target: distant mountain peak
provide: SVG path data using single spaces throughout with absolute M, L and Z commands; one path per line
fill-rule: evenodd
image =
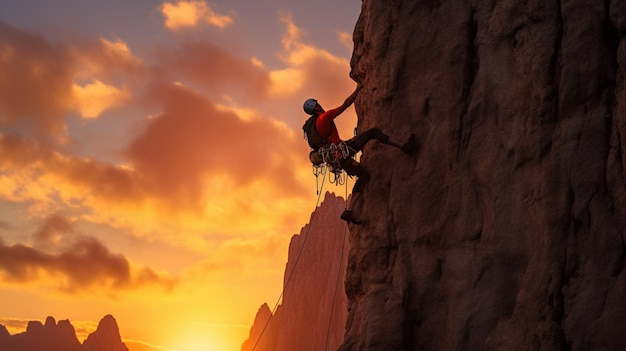
M 55 319 L 51 316 L 47 317 L 44 324 L 39 321 L 29 321 L 25 332 L 13 335 L 9 333 L 5 326 L 0 325 L 0 351 L 39 351 L 43 350 L 50 351 L 128 351 L 126 345 L 122 343 L 117 322 L 111 315 L 107 315 L 100 322 L 95 332 L 91 333 L 82 345 L 76 336 L 75 330 L 69 320 L 61 320 L 57 323 Z

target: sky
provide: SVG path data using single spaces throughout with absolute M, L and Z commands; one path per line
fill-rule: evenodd
M 239 350 L 262 303 L 274 304 L 280 295 L 289 242 L 308 221 L 317 201 L 316 185 L 301 127 L 306 117 L 301 107 L 305 99 L 315 96 L 325 108 L 338 107 L 357 85 L 349 78 L 353 28 L 360 12 L 361 1 L 238 0 L 188 1 L 0 0 L 0 322 L 13 334 L 24 331 L 27 320 L 70 319 L 81 342 L 107 313 L 115 316 L 123 339 L 132 350 L 220 351 Z M 336 120 L 341 134 L 348 139 L 357 122 L 353 107 Z M 325 188 L 344 197 L 346 187 Z

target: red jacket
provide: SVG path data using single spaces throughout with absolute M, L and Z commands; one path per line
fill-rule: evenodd
M 343 112 L 341 108 L 336 108 L 325 112 L 318 116 L 315 126 L 319 134 L 323 137 L 328 135 L 326 141 L 330 144 L 336 144 L 342 141 L 340 137 L 336 126 L 334 122 L 334 118 L 338 116 Z

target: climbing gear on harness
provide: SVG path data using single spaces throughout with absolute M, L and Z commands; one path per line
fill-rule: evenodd
M 337 144 L 331 144 L 327 146 L 321 147 L 317 152 L 322 156 L 323 162 L 327 164 L 331 168 L 331 172 L 334 169 L 340 169 L 341 167 L 339 159 L 343 159 L 348 158 L 350 154 L 350 149 L 345 141 L 343 141 Z
M 318 182 L 317 179 L 320 174 L 325 176 L 327 168 L 332 175 L 329 180 L 332 184 L 341 185 L 345 184 L 345 179 L 341 165 L 340 160 L 351 157 L 351 153 L 354 154 L 354 150 L 344 141 L 337 144 L 332 144 L 321 147 L 319 149 L 311 151 L 309 157 L 313 165 L 313 173 L 316 177 L 316 190 Z
M 316 99 L 315 99 L 309 98 L 311 99 L 307 99 L 304 103 L 303 108 L 305 112 L 306 113 L 310 115 L 313 114 L 314 110 L 318 103 Z
M 317 153 L 320 157 L 321 155 L 322 163 L 313 166 L 316 167 L 326 167 L 333 176 L 329 180 L 332 184 L 343 185 L 345 181 L 343 174 L 343 170 L 341 166 L 340 160 L 350 157 L 350 149 L 346 142 L 343 141 L 337 144 L 332 144 L 319 148 Z M 316 156 L 315 159 L 319 159 Z

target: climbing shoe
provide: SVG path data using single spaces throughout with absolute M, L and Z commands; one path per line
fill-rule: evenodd
M 408 139 L 406 143 L 403 144 L 401 148 L 404 153 L 408 155 L 413 153 L 417 151 L 418 147 L 418 146 L 415 139 L 415 134 L 411 134 Z
M 345 209 L 341 216 L 341 219 L 349 223 L 352 223 L 357 225 L 362 224 L 362 220 L 361 222 L 354 214 L 353 211 Z

